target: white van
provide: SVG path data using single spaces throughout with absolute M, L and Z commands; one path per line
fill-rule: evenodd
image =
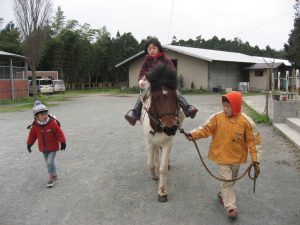
M 47 78 L 43 79 L 36 79 L 37 89 L 38 94 L 52 94 L 54 93 L 53 86 L 53 81 L 51 79 Z M 32 79 L 29 86 L 29 95 L 31 95 L 33 94 L 33 90 Z
M 65 85 L 63 80 L 53 80 L 53 87 L 54 93 L 60 92 L 64 93 L 65 91 Z

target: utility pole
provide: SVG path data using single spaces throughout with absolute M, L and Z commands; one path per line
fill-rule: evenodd
M 272 76 L 273 72 L 273 68 L 275 60 L 274 58 L 273 61 L 271 64 L 271 65 L 267 62 L 265 58 L 263 56 L 263 59 L 268 66 L 269 68 L 268 67 L 267 79 L 266 94 L 266 98 L 265 109 L 266 115 L 269 116 L 268 110 L 269 106 L 269 99 L 270 83 L 270 79 Z

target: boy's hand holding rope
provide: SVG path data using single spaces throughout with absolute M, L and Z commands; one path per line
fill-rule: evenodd
M 252 180 L 254 181 L 253 192 L 254 194 L 255 192 L 256 180 L 258 177 L 260 173 L 259 162 L 257 162 L 253 161 L 248 167 L 244 173 L 239 177 L 234 179 L 228 180 L 220 178 L 214 175 L 208 168 L 205 163 L 199 150 L 198 146 L 196 142 L 193 138 L 190 133 L 187 133 L 183 130 L 185 129 L 180 129 L 180 133 L 183 133 L 188 140 L 193 142 L 197 151 L 201 161 L 203 165 L 209 174 L 216 179 L 220 181 L 227 182 L 233 182 L 238 180 L 244 177 L 246 173 L 248 173 L 248 177 Z M 252 166 L 254 169 L 254 176 L 251 176 L 251 172 Z

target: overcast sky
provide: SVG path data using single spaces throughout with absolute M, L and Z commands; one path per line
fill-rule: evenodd
M 253 46 L 258 45 L 261 49 L 268 45 L 276 49 L 282 49 L 284 44 L 288 39 L 290 31 L 293 29 L 293 20 L 295 11 L 293 7 L 295 0 L 184 0 L 95 0 L 53 0 L 53 4 L 54 12 L 60 5 L 67 19 L 73 19 L 78 20 L 80 24 L 89 23 L 91 27 L 96 29 L 105 26 L 114 38 L 118 29 L 121 34 L 125 32 L 131 32 L 135 38 L 139 41 L 149 35 L 158 37 L 162 43 L 166 44 L 171 42 L 173 36 L 176 36 L 177 40 L 182 39 L 186 40 L 190 38 L 195 39 L 200 35 L 205 39 L 209 39 L 215 35 L 219 38 L 232 39 L 238 36 L 243 42 L 248 41 Z M 14 18 L 12 7 L 12 0 L 0 0 L 0 15 L 4 20 L 4 25 Z

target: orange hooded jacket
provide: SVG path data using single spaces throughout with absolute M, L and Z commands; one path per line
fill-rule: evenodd
M 260 137 L 259 133 L 255 131 L 255 122 L 245 114 L 241 113 L 242 97 L 240 92 L 232 92 L 222 96 L 222 102 L 226 98 L 231 107 L 233 116 L 229 117 L 225 116 L 224 112 L 219 112 L 210 116 L 204 124 L 198 128 L 190 132 L 190 133 L 194 140 L 207 137 L 212 135 L 212 140 L 210 146 L 208 156 L 209 159 L 219 164 L 226 165 L 239 164 L 247 162 L 248 152 L 249 150 L 252 161 L 259 162 L 261 157 L 260 142 Z

